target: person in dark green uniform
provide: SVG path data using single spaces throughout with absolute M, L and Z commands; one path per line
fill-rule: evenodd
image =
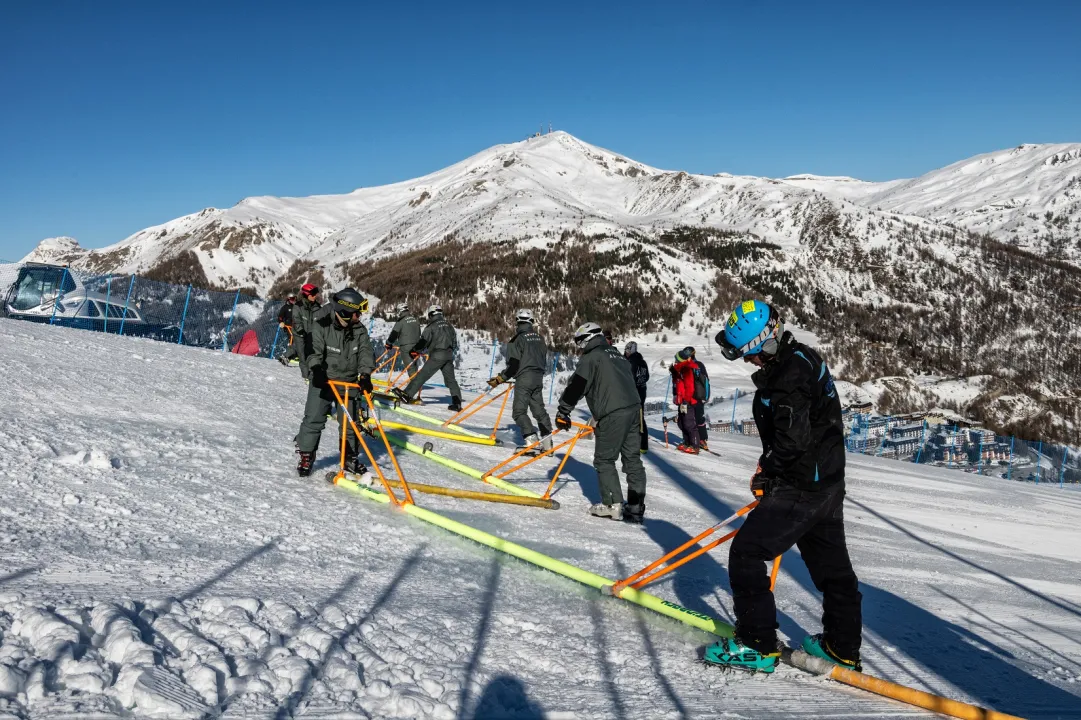
M 395 307 L 395 313 L 398 318 L 384 346 L 389 353 L 397 345 L 399 358 L 392 370 L 399 370 L 404 368 L 417 357 L 418 353 L 414 349 L 421 337 L 421 329 L 420 324 L 416 317 L 410 312 L 407 303 L 401 303 Z
M 584 394 L 595 423 L 595 442 L 594 467 L 597 472 L 602 501 L 589 509 L 590 515 L 638 523 L 642 523 L 645 509 L 646 476 L 639 450 L 640 442 L 641 406 L 630 364 L 623 355 L 606 340 L 599 325 L 589 322 L 575 330 L 574 339 L 582 354 L 576 370 L 560 398 L 555 424 L 559 429 L 570 430 L 572 426 L 570 413 Z M 623 503 L 621 484 L 615 466 L 616 457 L 621 457 L 628 484 L 627 503 Z
M 457 338 L 455 328 L 445 319 L 441 305 L 430 305 L 426 314 L 428 322 L 421 334 L 420 342 L 413 348 L 416 353 L 428 351 L 428 359 L 422 368 L 407 385 L 405 389 L 393 388 L 392 392 L 402 402 L 411 403 L 423 385 L 438 371 L 442 371 L 443 380 L 453 398 L 447 408 L 455 412 L 461 411 L 461 391 L 454 374 L 454 353 L 457 348 Z
M 368 310 L 368 300 L 352 288 L 347 288 L 333 295 L 330 311 L 316 318 L 311 335 L 312 350 L 306 358 L 311 377 L 303 419 L 295 440 L 299 457 L 297 468 L 298 476 L 305 477 L 310 475 L 321 434 L 332 406 L 337 406 L 337 417 L 340 428 L 346 433 L 346 471 L 362 475 L 368 470 L 358 459 L 359 441 L 342 412 L 343 408 L 337 404 L 328 380 L 359 383 L 361 391 L 370 393 L 373 389 L 371 375 L 375 366 L 372 345 L 366 329 L 359 316 Z M 347 411 L 358 426 L 366 416 L 366 406 L 358 390 L 350 389 Z
M 524 446 L 529 446 L 543 438 L 540 450 L 549 450 L 552 446 L 551 434 L 552 430 L 551 421 L 544 407 L 543 394 L 543 379 L 547 364 L 547 344 L 534 328 L 534 318 L 530 310 L 522 309 L 515 314 L 516 332 L 508 344 L 508 360 L 506 368 L 487 382 L 492 389 L 511 379 L 515 380 L 512 416 L 522 433 Z M 539 426 L 540 437 L 530 418 L 531 411 Z
M 307 283 L 301 287 L 300 300 L 292 308 L 292 326 L 294 347 L 297 354 L 302 376 L 306 381 L 310 381 L 310 371 L 306 361 L 312 350 L 312 334 L 316 316 L 322 311 L 322 306 L 319 288 L 313 284 Z

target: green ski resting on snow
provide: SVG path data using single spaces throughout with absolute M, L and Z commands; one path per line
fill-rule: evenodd
M 599 590 L 606 586 L 614 585 L 614 581 L 472 527 L 411 504 L 403 506 L 404 511 L 414 517 L 469 539 Z M 688 609 L 645 592 L 626 587 L 620 595 L 621 599 L 642 606 L 691 626 L 721 637 L 732 637 L 735 632 L 733 627 L 715 618 Z M 389 503 L 387 495 L 366 488 L 346 479 L 340 479 L 337 484 L 378 502 Z

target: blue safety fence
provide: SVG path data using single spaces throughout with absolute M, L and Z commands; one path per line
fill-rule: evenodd
M 56 266 L 10 263 L 0 263 L 0 290 L 3 294 L 2 315 L 9 318 L 228 351 L 240 346 L 245 353 L 266 357 L 279 357 L 288 350 L 289 334 L 279 329 L 277 317 L 282 301 L 269 301 L 236 291 L 217 291 L 155 281 L 134 275 L 95 274 Z

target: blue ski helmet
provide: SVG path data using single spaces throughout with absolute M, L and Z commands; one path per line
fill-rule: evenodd
M 762 353 L 770 355 L 776 354 L 779 340 L 784 331 L 783 320 L 776 309 L 764 302 L 749 300 L 740 304 L 731 314 L 723 330 L 717 334 L 715 340 L 721 347 L 722 355 L 731 361 L 744 356 Z

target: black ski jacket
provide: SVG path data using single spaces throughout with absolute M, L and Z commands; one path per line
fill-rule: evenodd
M 791 334 L 786 332 L 775 360 L 751 376 L 757 388 L 753 404 L 753 413 L 761 438 L 763 453 L 759 463 L 763 475 L 803 490 L 814 491 L 844 480 L 845 450 L 840 401 L 831 375 L 825 362 L 815 350 L 794 340 Z
M 278 315 L 278 321 L 288 326 L 292 327 L 293 323 L 293 318 L 294 304 L 290 303 L 287 300 L 280 309 Z
M 634 377 L 636 388 L 641 389 L 645 389 L 648 383 L 649 377 L 649 372 L 648 365 L 639 351 L 631 354 L 632 355 L 625 356 L 631 364 L 632 373 Z

